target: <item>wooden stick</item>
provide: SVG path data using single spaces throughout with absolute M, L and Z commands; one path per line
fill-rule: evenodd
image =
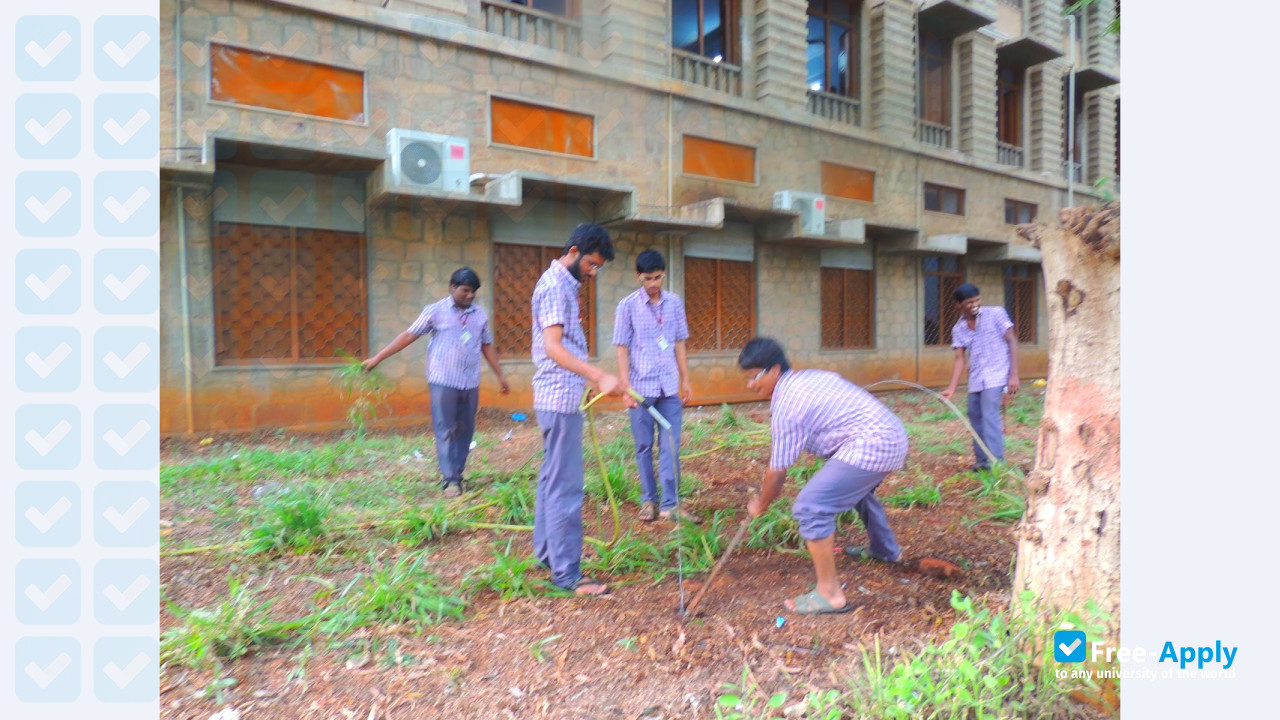
M 752 519 L 750 515 L 747 515 L 719 560 L 712 570 L 706 582 L 701 588 L 689 605 L 685 608 L 684 616 L 688 618 L 712 584 L 721 570 L 744 537 Z

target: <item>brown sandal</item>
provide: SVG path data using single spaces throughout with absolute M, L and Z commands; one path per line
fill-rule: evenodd
M 643 522 L 654 522 L 658 517 L 658 511 L 657 504 L 653 502 L 645 502 L 640 505 L 640 510 L 637 518 Z

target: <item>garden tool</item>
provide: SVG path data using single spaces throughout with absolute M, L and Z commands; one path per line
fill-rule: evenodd
M 705 583 L 687 607 L 682 607 L 682 615 L 687 616 L 691 615 L 702 598 L 714 582 L 721 570 L 743 539 L 752 519 L 749 514 L 743 520 L 738 530 L 729 543 L 721 557 L 713 568 Z M 683 590 L 682 592 L 682 606 L 683 604 Z

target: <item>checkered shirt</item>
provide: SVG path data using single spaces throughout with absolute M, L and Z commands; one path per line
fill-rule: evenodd
M 576 374 L 560 366 L 545 353 L 543 329 L 556 325 L 563 325 L 562 344 L 575 357 L 585 362 L 588 358 L 586 339 L 581 323 L 578 296 L 580 284 L 559 261 L 552 261 L 535 286 L 531 301 L 532 327 L 532 358 L 536 368 L 532 381 L 534 400 L 534 409 L 562 413 L 578 413 L 586 381 Z
M 629 384 L 645 397 L 678 396 L 679 373 L 675 353 L 675 343 L 688 339 L 689 333 L 683 302 L 676 294 L 663 290 L 656 306 L 650 303 L 646 291 L 642 288 L 620 300 L 617 306 L 613 345 L 629 347 Z M 665 338 L 667 346 L 665 350 L 658 344 L 659 337 Z
M 427 375 L 429 383 L 464 390 L 480 387 L 482 344 L 492 344 L 493 339 L 486 312 L 476 303 L 465 309 L 458 308 L 450 296 L 423 308 L 423 311 L 407 330 L 417 336 L 432 334 L 427 350 Z
M 962 317 L 952 329 L 953 348 L 966 348 L 969 352 L 968 362 L 969 367 L 968 392 L 972 393 L 991 388 L 1004 388 L 1007 384 L 1010 372 L 1010 347 L 1003 335 L 1014 326 L 1005 309 L 1000 306 L 983 306 L 979 310 L 974 329 L 970 330 L 967 321 Z
M 804 450 L 826 459 L 835 459 L 866 471 L 885 472 L 902 468 L 908 449 L 908 440 L 904 426 L 897 416 L 875 397 L 833 372 L 821 370 L 792 370 L 782 374 L 775 387 L 771 402 L 772 450 L 769 468 L 782 471 L 795 463 Z

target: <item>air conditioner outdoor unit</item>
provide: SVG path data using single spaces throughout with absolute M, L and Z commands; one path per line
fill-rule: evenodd
M 814 236 L 824 235 L 826 230 L 825 213 L 825 196 L 820 194 L 788 190 L 784 190 L 774 193 L 774 208 L 798 212 L 801 217 L 801 225 L 802 231 L 805 235 Z
M 452 192 L 470 192 L 470 162 L 469 141 L 464 138 L 446 136 L 394 127 L 387 135 L 387 148 L 392 185 Z

